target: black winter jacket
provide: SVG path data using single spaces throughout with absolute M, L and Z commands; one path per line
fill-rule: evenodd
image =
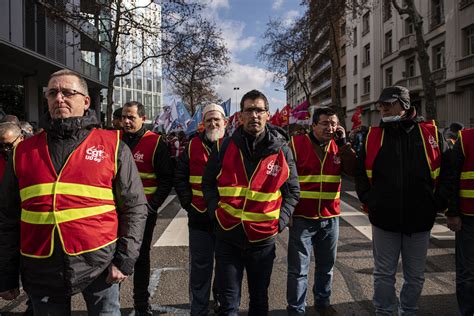
M 205 231 L 209 231 L 213 228 L 209 215 L 206 213 L 202 213 L 198 211 L 191 205 L 192 201 L 192 189 L 189 180 L 190 169 L 189 167 L 190 163 L 189 152 L 189 143 L 186 148 L 177 160 L 175 169 L 174 180 L 174 186 L 182 207 L 188 212 L 188 226 L 195 229 L 199 229 Z M 210 141 L 205 137 L 204 133 L 201 133 L 194 137 L 199 137 L 203 143 L 207 151 L 211 153 L 214 143 Z
M 113 182 L 113 189 L 116 202 L 119 224 L 119 239 L 114 243 L 98 250 L 75 256 L 69 256 L 64 253 L 56 229 L 54 239 L 54 250 L 52 256 L 42 259 L 20 256 L 19 249 L 19 243 L 21 204 L 18 186 L 18 181 L 14 173 L 11 158 L 2 182 L 0 193 L 0 292 L 19 287 L 19 273 L 21 272 L 23 286 L 26 291 L 35 295 L 54 296 L 69 296 L 81 291 L 95 280 L 112 262 L 123 274 L 132 275 L 135 262 L 138 257 L 147 215 L 147 206 L 140 178 L 130 150 L 124 143 L 120 142 L 118 152 L 118 168 L 116 176 Z M 92 128 L 97 125 L 97 119 L 87 111 L 85 117 L 74 117 L 63 120 L 51 120 L 48 113 L 40 122 L 47 134 L 47 141 L 49 154 L 56 172 L 60 171 L 70 154 L 89 134 Z
M 422 137 L 417 124 L 423 120 L 411 110 L 407 117 L 398 122 L 385 123 L 381 121 L 380 126 L 385 129 L 383 144 L 374 162 L 371 185 L 366 174 L 365 163 L 366 152 L 365 146 L 361 146 L 358 164 L 355 177 L 357 193 L 361 202 L 367 205 L 369 209 L 369 219 L 373 225 L 385 230 L 394 232 L 411 233 L 427 231 L 431 229 L 434 223 L 436 213 L 446 209 L 449 196 L 451 176 L 448 169 L 447 148 L 439 132 L 439 145 L 442 152 L 442 162 L 438 185 L 435 189 L 430 173 L 424 150 Z
M 215 215 L 219 199 L 216 179 L 222 168 L 222 161 L 231 138 L 243 154 L 244 163 L 247 175 L 252 175 L 261 159 L 272 154 L 278 153 L 280 149 L 283 151 L 289 167 L 289 177 L 280 189 L 282 196 L 282 204 L 280 209 L 279 226 L 279 233 L 287 226 L 295 207 L 299 200 L 300 190 L 295 162 L 291 151 L 287 145 L 289 140 L 288 136 L 283 129 L 267 124 L 265 131 L 258 139 L 244 132 L 242 127 L 239 127 L 232 135 L 224 140 L 218 154 L 215 147 L 214 147 L 205 170 L 202 183 L 203 194 L 208 206 L 207 210 L 212 222 L 216 222 Z M 238 247 L 245 248 L 259 246 L 270 243 L 274 243 L 274 238 L 270 238 L 260 242 L 251 242 L 250 244 L 241 224 L 229 231 L 225 231 L 217 223 L 216 237 Z

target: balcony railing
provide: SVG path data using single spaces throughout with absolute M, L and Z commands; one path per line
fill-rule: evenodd
M 332 81 L 331 79 L 327 79 L 327 80 L 323 82 L 314 89 L 313 88 L 313 93 L 317 93 L 324 90 L 325 89 L 330 86 L 331 86 Z
M 325 99 L 320 102 L 320 106 L 328 106 L 332 103 L 332 99 L 331 98 L 327 98 Z
M 388 51 L 385 51 L 383 54 L 383 58 L 385 58 L 391 55 L 393 52 L 392 50 Z
M 370 60 L 367 60 L 362 63 L 362 68 L 364 68 L 370 65 Z
M 316 78 L 319 75 L 329 68 L 330 68 L 331 64 L 331 62 L 332 61 L 328 60 L 317 68 L 311 75 L 310 79 L 312 80 Z
M 462 0 L 459 2 L 459 6 L 460 10 L 461 10 L 468 6 L 472 4 L 474 4 L 474 0 Z
M 470 55 L 469 55 L 461 59 L 456 62 L 457 66 L 457 71 L 462 71 L 462 70 L 474 67 L 474 54 Z
M 410 34 L 406 36 L 401 38 L 399 41 L 399 49 L 400 53 L 409 52 L 414 49 L 416 48 L 416 41 L 415 36 L 414 34 Z
M 99 68 L 92 64 L 91 64 L 84 60 L 81 60 L 81 66 L 82 74 L 86 76 L 90 77 L 96 80 L 100 80 L 99 76 L 100 70 Z
M 370 100 L 370 93 L 370 92 L 363 95 L 361 95 L 361 102 L 365 102 Z
M 398 85 L 406 87 L 411 90 L 420 90 L 422 89 L 422 85 L 421 76 L 413 76 L 415 77 L 404 78 L 396 82 L 396 85 Z
M 314 56 L 311 60 L 310 65 L 312 66 L 318 59 L 322 57 L 329 48 L 329 41 L 328 41 L 319 49 L 318 49 Z
M 446 79 L 446 68 L 439 68 L 441 69 L 434 70 L 432 73 L 432 79 L 436 82 L 442 81 L 442 80 Z

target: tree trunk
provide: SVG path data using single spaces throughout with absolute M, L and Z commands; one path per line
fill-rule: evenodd
M 332 54 L 330 54 L 331 62 L 331 69 L 333 90 L 332 97 L 332 106 L 336 113 L 342 126 L 345 127 L 345 117 L 344 110 L 342 107 L 340 89 L 341 91 L 340 65 L 339 38 L 340 40 L 339 25 L 339 19 L 331 18 L 329 23 L 330 31 L 330 39 L 331 43 L 330 45 Z

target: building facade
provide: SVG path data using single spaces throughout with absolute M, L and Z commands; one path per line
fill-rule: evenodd
M 63 68 L 71 69 L 83 75 L 88 84 L 92 103 L 91 108 L 100 113 L 100 90 L 106 86 L 109 51 L 99 41 L 99 28 L 97 19 L 68 19 L 65 14 L 52 14 L 53 11 L 66 12 L 73 9 L 83 16 L 97 16 L 103 14 L 94 6 L 95 0 L 74 0 L 70 1 L 60 0 L 35 1 L 31 0 L 18 1 L 0 0 L 0 64 L 2 68 L 0 75 L 0 85 L 16 85 L 24 87 L 25 113 L 26 120 L 35 123 L 39 122 L 39 118 L 47 109 L 46 102 L 43 97 L 43 92 L 48 83 L 49 75 L 53 72 Z

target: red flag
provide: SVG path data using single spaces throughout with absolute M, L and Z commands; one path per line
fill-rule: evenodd
M 280 126 L 281 122 L 281 117 L 279 109 L 277 109 L 277 110 L 270 120 L 271 124 L 275 125 L 276 126 Z
M 281 110 L 280 115 L 280 119 L 281 125 L 279 126 L 285 126 L 289 124 L 289 119 L 291 111 L 291 106 L 288 104 Z
M 309 111 L 308 113 L 309 102 L 306 100 L 294 108 L 291 112 L 292 117 L 296 119 L 297 120 L 305 120 L 309 118 L 310 116 Z
M 359 106 L 354 113 L 351 118 L 352 123 L 353 121 L 352 130 L 353 130 L 357 128 L 362 125 L 361 117 L 362 113 L 362 108 L 363 107 Z

